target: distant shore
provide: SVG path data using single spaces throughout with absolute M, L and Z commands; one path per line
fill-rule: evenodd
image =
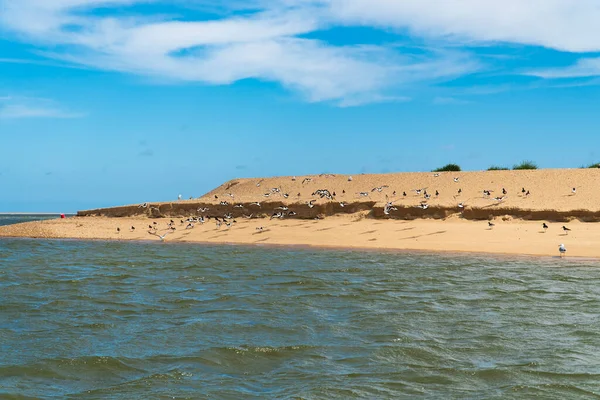
M 557 256 L 559 244 L 565 244 L 568 256 L 600 257 L 600 215 L 600 169 L 550 170 L 422 173 L 407 173 L 351 176 L 326 174 L 303 177 L 289 177 L 242 179 L 232 180 L 197 199 L 157 203 L 148 203 L 79 212 L 77 217 L 36 222 L 0 227 L 0 237 L 21 237 L 126 240 L 162 240 L 158 237 L 166 233 L 164 240 L 168 242 L 186 242 L 299 245 L 334 247 L 519 254 Z

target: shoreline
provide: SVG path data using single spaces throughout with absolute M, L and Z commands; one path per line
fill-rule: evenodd
M 596 244 L 600 242 L 600 224 L 575 222 L 569 225 L 573 231 L 569 234 L 562 233 L 561 224 L 550 224 L 549 232 L 544 232 L 538 222 L 513 220 L 504 222 L 498 221 L 493 229 L 488 228 L 486 221 L 468 221 L 452 218 L 445 220 L 382 220 L 343 215 L 319 220 L 281 220 L 255 219 L 238 221 L 232 228 L 216 228 L 214 222 L 208 222 L 203 225 L 198 224 L 192 229 L 186 230 L 177 220 L 175 232 L 166 235 L 165 244 L 178 243 L 209 245 L 240 245 L 338 250 L 375 251 L 382 252 L 393 251 L 425 252 L 440 254 L 516 255 L 534 257 L 558 257 L 558 244 L 564 243 L 567 248 L 566 258 L 589 259 L 600 259 L 600 249 Z M 127 241 L 144 243 L 161 242 L 159 238 L 148 233 L 147 225 L 157 222 L 159 234 L 168 231 L 169 219 L 90 217 L 72 217 L 65 219 L 57 219 L 24 223 L 0 227 L 0 237 L 12 238 L 86 240 L 117 242 Z M 131 226 L 138 226 L 134 232 L 129 231 Z M 261 226 L 265 229 L 259 232 L 255 229 Z M 116 232 L 118 226 L 122 231 Z

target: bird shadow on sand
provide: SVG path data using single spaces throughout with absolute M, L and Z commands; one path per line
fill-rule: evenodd
M 260 235 L 266 232 L 270 231 L 270 229 L 265 229 L 261 231 L 257 231 L 253 233 L 251 234 L 253 235 Z
M 407 227 L 409 228 L 405 228 L 397 230 L 396 232 L 406 231 L 415 229 L 415 227 Z
M 378 239 L 374 238 L 370 238 L 372 239 L 368 239 L 368 241 L 375 241 Z
M 318 229 L 315 231 L 323 231 L 330 230 L 333 228 L 331 227 L 327 227 L 329 228 L 324 228 Z
M 426 234 L 413 236 L 399 239 L 399 240 L 403 240 L 416 239 L 423 237 L 437 235 L 446 233 L 448 231 L 436 231 L 438 232 L 434 232 Z
M 267 238 L 260 239 L 255 241 L 254 243 L 258 243 L 267 241 L 268 239 L 269 241 L 269 237 L 265 237 Z
M 368 234 L 376 233 L 378 231 L 374 230 L 370 230 L 372 231 L 367 231 L 360 233 L 361 235 Z

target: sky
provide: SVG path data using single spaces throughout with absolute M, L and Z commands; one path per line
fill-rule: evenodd
M 347 174 L 424 171 L 452 162 L 467 170 L 483 170 L 492 165 L 511 166 L 523 160 L 534 160 L 541 168 L 576 168 L 600 161 L 600 0 L 37 0 L 0 0 L 0 212 L 71 212 L 82 209 L 201 196 L 230 178 L 329 173 Z

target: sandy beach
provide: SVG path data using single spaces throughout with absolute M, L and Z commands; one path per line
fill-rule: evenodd
M 233 180 L 197 199 L 158 203 L 143 203 L 128 206 L 78 212 L 79 216 L 66 219 L 24 223 L 0 228 L 0 236 L 11 237 L 66 238 L 116 240 L 162 240 L 157 236 L 167 233 L 164 242 L 187 242 L 318 246 L 333 247 L 496 253 L 557 256 L 559 244 L 564 243 L 571 257 L 600 257 L 600 224 L 591 221 L 600 221 L 600 170 L 594 169 L 559 170 L 411 173 L 348 176 L 327 174 L 312 176 L 245 179 Z M 203 216 L 205 223 L 193 222 L 189 229 L 187 219 Z M 218 227 L 214 217 L 231 224 Z M 327 190 L 329 194 L 322 197 L 318 190 Z M 157 227 L 149 232 L 149 226 Z

